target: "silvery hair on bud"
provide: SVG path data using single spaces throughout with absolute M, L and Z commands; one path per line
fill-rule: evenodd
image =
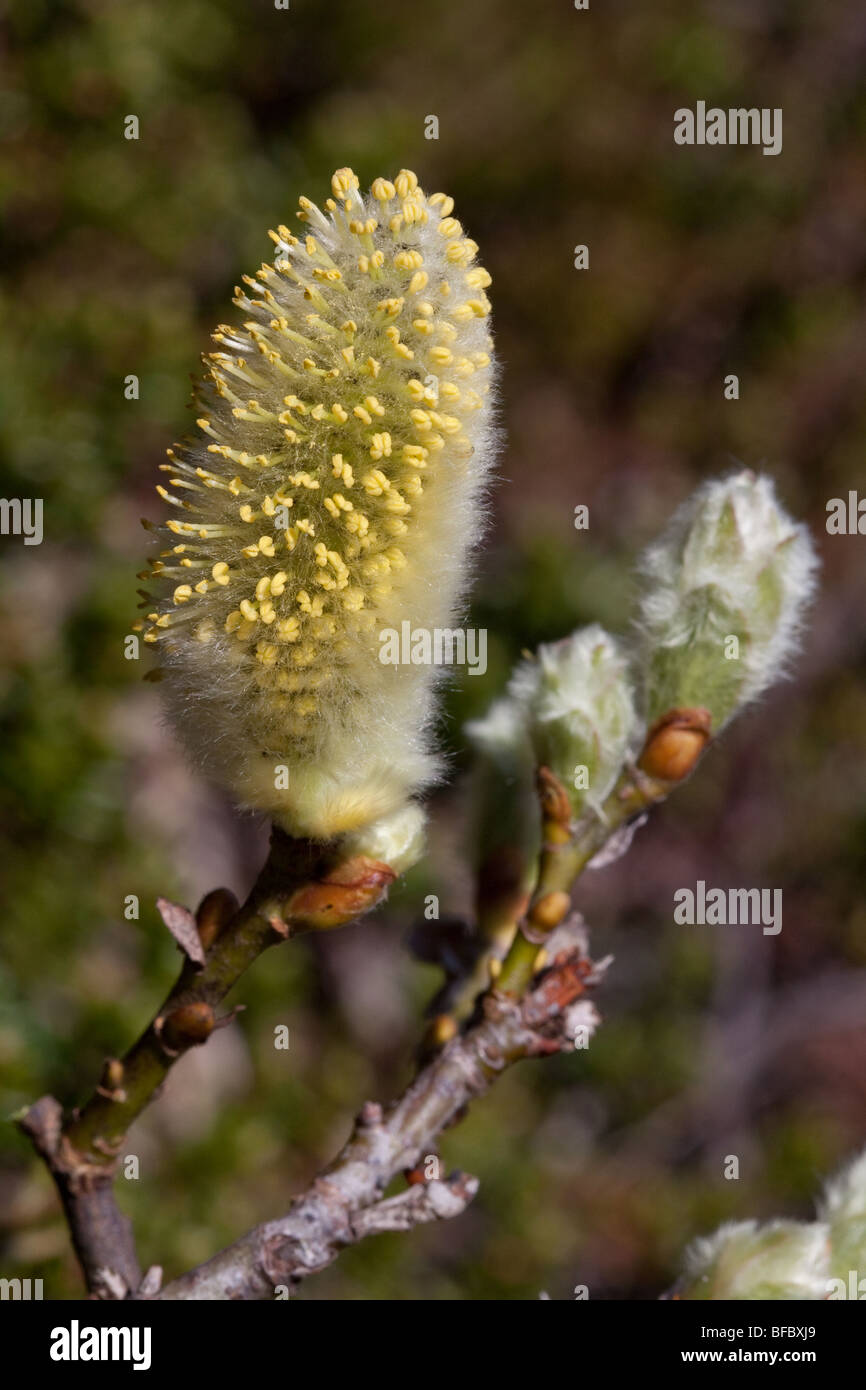
M 733 617 L 741 619 L 748 641 L 739 658 L 742 676 L 736 703 L 738 709 L 761 694 L 771 683 L 785 675 L 791 659 L 798 649 L 803 613 L 814 591 L 818 559 L 807 527 L 792 520 L 777 500 L 772 479 L 746 470 L 701 485 L 675 514 L 661 538 L 643 554 L 639 572 L 642 590 L 638 613 L 642 644 L 646 652 L 683 648 L 695 641 L 697 621 L 701 622 L 700 638 L 718 640 L 720 654 Z

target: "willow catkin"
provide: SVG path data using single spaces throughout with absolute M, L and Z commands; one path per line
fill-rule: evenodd
M 308 234 L 298 238 L 283 225 L 271 234 L 277 255 L 236 291 L 242 324 L 219 326 L 196 397 L 199 437 L 169 451 L 168 488 L 159 488 L 173 515 L 157 530 L 163 545 L 151 562 L 144 641 L 158 645 L 167 709 L 187 748 L 243 805 L 269 814 L 292 834 L 327 838 L 396 813 L 437 771 L 429 737 L 436 671 L 429 666 L 380 662 L 380 634 L 409 622 L 413 630 L 449 627 L 465 587 L 468 552 L 481 531 L 481 489 L 492 458 L 489 274 L 476 263 L 477 247 L 452 215 L 453 200 L 441 193 L 427 197 L 410 171 L 376 181 L 365 198 L 351 169 L 336 172 L 324 211 L 302 197 L 298 215 Z

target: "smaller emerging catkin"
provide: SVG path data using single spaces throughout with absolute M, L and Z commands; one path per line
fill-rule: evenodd
M 618 642 L 597 624 L 579 630 L 560 642 L 540 646 L 536 657 L 522 663 L 513 673 L 508 694 L 522 712 L 537 764 L 549 768 L 564 786 L 575 817 L 588 807 L 598 809 L 611 789 L 634 740 L 637 724 L 626 655 Z
M 827 1183 L 818 1211 L 819 1217 L 828 1226 L 830 1233 L 832 1275 L 847 1284 L 851 1270 L 856 1272 L 857 1278 L 866 1280 L 866 1151 L 857 1157 L 839 1174 Z
M 695 1240 L 686 1253 L 684 1274 L 677 1291 L 680 1298 L 690 1300 L 818 1300 L 826 1297 L 828 1274 L 828 1231 L 823 1224 L 779 1220 L 760 1225 L 754 1221 L 728 1223 L 721 1226 L 712 1236 Z
M 701 708 L 709 712 L 713 735 L 740 709 L 783 675 L 796 648 L 803 611 L 813 592 L 817 559 L 806 527 L 792 521 L 777 501 L 771 479 L 745 471 L 704 485 L 678 511 L 661 539 L 647 550 L 642 563 L 643 593 L 638 611 L 647 721 L 651 724 L 672 710 Z

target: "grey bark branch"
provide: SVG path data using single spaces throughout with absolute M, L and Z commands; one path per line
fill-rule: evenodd
M 459 1214 L 475 1194 L 477 1181 L 459 1173 L 446 1180 L 414 1185 L 396 1197 L 381 1199 L 391 1180 L 434 1154 L 439 1135 L 512 1064 L 523 1057 L 547 1055 L 571 1047 L 577 1022 L 592 1030 L 599 1018 L 584 994 L 602 973 L 586 956 L 586 938 L 575 921 L 560 928 L 550 942 L 552 964 L 522 1001 L 515 1000 L 494 991 L 486 996 L 482 1020 L 447 1045 L 424 1069 L 386 1113 L 375 1103 L 365 1105 L 343 1150 L 327 1170 L 292 1205 L 285 1217 L 259 1226 L 202 1265 L 168 1284 L 156 1297 L 167 1300 L 266 1300 L 330 1265 L 343 1248 L 378 1230 L 400 1229 Z
M 73 1242 L 89 1288 L 98 1297 L 117 1299 L 138 1288 L 141 1278 L 131 1223 L 118 1209 L 113 1190 L 113 1172 L 89 1165 L 65 1142 L 63 1131 L 63 1111 L 59 1101 L 47 1095 L 33 1105 L 19 1123 L 50 1170 L 58 1190 Z

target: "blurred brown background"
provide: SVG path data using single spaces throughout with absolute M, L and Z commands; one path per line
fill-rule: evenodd
M 684 1242 L 729 1217 L 807 1214 L 819 1179 L 866 1140 L 866 775 L 865 538 L 825 535 L 826 500 L 866 486 L 862 460 L 866 422 L 866 12 L 851 0 L 591 5 L 485 0 L 410 6 L 393 0 L 293 1 L 284 13 L 265 0 L 12 1 L 1 68 L 0 494 L 45 499 L 45 543 L 0 538 L 0 817 L 3 885 L 0 1038 L 4 1115 L 49 1089 L 70 1104 L 87 1094 L 104 1055 L 124 1049 L 172 979 L 177 955 L 152 906 L 159 892 L 189 903 L 219 882 L 244 890 L 260 862 L 267 834 L 189 772 L 159 721 L 157 694 L 123 656 L 159 459 L 187 425 L 188 380 L 241 275 L 270 253 L 265 230 L 292 215 L 298 193 L 325 198 L 332 169 L 350 163 L 365 183 L 405 166 L 451 194 L 492 275 L 506 443 L 471 620 L 490 629 L 490 672 L 453 688 L 442 728 L 458 781 L 466 762 L 460 724 L 500 689 L 518 652 L 585 622 L 628 623 L 632 559 L 698 480 L 739 463 L 770 470 L 790 511 L 811 523 L 823 557 L 822 589 L 796 676 L 742 719 L 618 864 L 587 877 L 578 891 L 597 953 L 617 956 L 599 1001 L 606 1020 L 589 1052 L 516 1068 L 444 1143 L 445 1160 L 482 1176 L 481 1195 L 460 1221 L 367 1242 L 303 1288 L 301 1299 L 568 1299 L 579 1282 L 595 1297 L 654 1297 L 671 1282 Z M 437 973 L 410 960 L 404 938 L 427 891 L 458 912 L 470 899 L 458 784 L 435 797 L 432 854 L 374 919 L 323 940 L 266 955 L 234 993 L 243 1017 L 180 1065 L 162 1100 L 129 1137 L 142 1178 L 120 1184 L 145 1261 L 177 1274 L 285 1205 L 340 1145 L 359 1102 L 400 1088 Z M 46 1297 L 78 1297 L 81 1288 L 48 1180 L 8 1123 L 0 1149 L 1 1273 L 44 1277 Z M 784 929 L 675 927 L 673 891 L 696 882 L 783 888 Z M 784 149 L 675 147 L 673 110 L 696 103 L 784 108 Z M 275 1024 L 290 1025 L 290 1052 L 273 1050 Z M 590 505 L 590 531 L 573 530 L 575 504 Z M 740 1156 L 740 1181 L 723 1180 L 725 1155 Z M 726 373 L 740 375 L 740 400 L 723 399 Z M 572 268 L 576 244 L 590 246 L 590 270 Z M 140 376 L 140 400 L 123 399 L 126 374 Z M 123 919 L 127 894 L 141 898 L 140 921 Z M 140 140 L 123 139 L 125 115 L 139 116 Z M 426 115 L 439 116 L 439 141 L 424 140 Z

